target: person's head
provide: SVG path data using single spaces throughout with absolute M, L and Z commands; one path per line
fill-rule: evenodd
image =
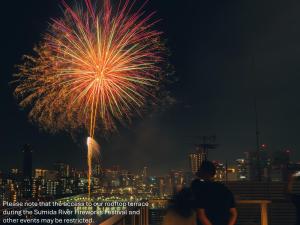
M 198 177 L 203 179 L 210 180 L 214 178 L 212 177 L 214 177 L 216 173 L 216 169 L 215 164 L 209 161 L 203 161 L 197 173 L 196 174 Z

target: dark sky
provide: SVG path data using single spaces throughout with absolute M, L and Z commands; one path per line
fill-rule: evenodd
M 300 2 L 296 0 L 253 0 L 249 1 L 231 0 L 210 1 L 190 0 L 151 0 L 147 7 L 148 12 L 157 11 L 157 17 L 162 19 L 158 28 L 162 30 L 172 54 L 170 60 L 176 71 L 175 75 L 179 81 L 173 84 L 170 90 L 177 103 L 158 113 L 146 115 L 126 128 L 120 128 L 118 133 L 100 141 L 102 148 L 102 161 L 105 167 L 118 164 L 127 169 L 137 170 L 147 165 L 152 173 L 164 173 L 173 168 L 178 169 L 188 167 L 188 153 L 194 150 L 193 144 L 198 141 L 187 136 L 216 134 L 219 148 L 210 154 L 211 158 L 221 160 L 231 160 L 243 156 L 243 152 L 255 149 L 255 117 L 253 99 L 257 96 L 258 115 L 262 142 L 268 144 L 270 150 L 289 148 L 293 150 L 292 156 L 295 162 L 300 158 L 299 148 L 300 144 L 300 104 L 299 100 L 300 68 Z M 25 111 L 20 110 L 13 96 L 9 83 L 15 70 L 14 65 L 20 63 L 23 54 L 32 52 L 32 48 L 41 38 L 51 17 L 61 16 L 58 0 L 31 0 L 21 1 L 13 0 L 1 2 L 1 43 L 0 90 L 1 146 L 0 169 L 20 166 L 22 145 L 29 142 L 34 148 L 34 166 L 39 167 L 48 167 L 57 161 L 63 161 L 79 168 L 85 167 L 85 138 L 74 140 L 67 134 L 62 133 L 53 135 L 38 130 L 37 126 L 29 123 Z M 253 57 L 255 66 L 250 65 Z

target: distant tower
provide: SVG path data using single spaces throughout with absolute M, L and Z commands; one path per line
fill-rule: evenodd
M 148 183 L 148 167 L 146 166 L 145 165 L 142 171 L 142 180 L 144 184 Z
M 205 161 L 207 157 L 207 155 L 206 151 L 202 148 L 197 146 L 196 151 L 197 152 L 191 153 L 189 154 L 190 168 L 192 173 L 195 174 L 199 169 L 203 161 Z
M 24 198 L 31 198 L 32 196 L 32 148 L 30 145 L 26 144 L 27 145 L 24 145 L 22 149 L 23 155 L 23 194 Z
M 148 168 L 145 166 L 144 165 L 143 172 L 143 176 L 144 178 L 148 177 Z

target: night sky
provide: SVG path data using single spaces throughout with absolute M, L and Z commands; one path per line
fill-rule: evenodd
M 162 19 L 157 28 L 162 30 L 171 53 L 170 62 L 174 67 L 177 82 L 173 83 L 169 90 L 176 103 L 155 113 L 146 114 L 143 118 L 138 118 L 128 127 L 120 127 L 118 132 L 104 139 L 98 140 L 103 148 L 101 160 L 105 168 L 116 164 L 136 172 L 146 165 L 152 174 L 165 173 L 171 169 L 188 169 L 188 153 L 194 150 L 194 144 L 199 142 L 194 136 L 216 134 L 219 147 L 210 154 L 210 159 L 234 161 L 237 157 L 243 157 L 243 152 L 256 149 L 255 126 L 254 95 L 257 99 L 258 117 L 262 143 L 266 143 L 271 151 L 287 148 L 292 149 L 292 160 L 297 161 L 300 157 L 300 100 L 299 86 L 300 82 L 300 2 L 296 0 L 256 0 L 246 1 L 234 0 L 230 1 L 170 0 L 151 0 L 146 8 L 148 12 L 157 11 L 156 18 Z M 78 137 L 75 141 L 66 132 L 53 135 L 40 131 L 38 127 L 28 121 L 26 111 L 19 108 L 12 94 L 13 88 L 9 83 L 12 79 L 12 74 L 16 71 L 14 65 L 20 63 L 22 54 L 30 54 L 34 45 L 38 43 L 46 29 L 51 18 L 62 15 L 58 0 L 32 0 L 20 1 L 1 1 L 1 23 L 0 110 L 1 126 L 0 130 L 1 144 L 0 170 L 20 166 L 22 145 L 28 143 L 34 147 L 34 166 L 48 168 L 56 161 L 65 162 L 79 168 L 85 168 L 85 137 Z

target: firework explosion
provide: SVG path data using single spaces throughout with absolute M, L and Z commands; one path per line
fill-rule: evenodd
M 34 48 L 35 55 L 31 56 L 24 56 L 24 63 L 18 66 L 19 71 L 15 76 L 16 87 L 15 94 L 20 101 L 19 106 L 30 109 L 29 116 L 30 120 L 39 124 L 43 129 L 54 132 L 61 130 L 70 131 L 79 128 L 86 128 L 89 137 L 94 138 L 96 126 L 100 128 L 102 132 L 112 131 L 116 129 L 116 123 L 128 121 L 135 115 L 140 113 L 149 99 L 153 99 L 161 78 L 161 71 L 160 66 L 164 61 L 164 47 L 160 40 L 160 33 L 152 28 L 156 22 L 151 19 L 154 13 L 147 15 L 143 12 L 144 4 L 137 10 L 133 10 L 135 1 L 121 0 L 115 8 L 110 4 L 110 0 L 100 0 L 96 6 L 90 0 L 86 0 L 82 6 L 71 7 L 63 1 L 64 15 L 59 19 L 52 19 L 49 29 L 38 46 Z M 91 162 L 92 154 L 88 153 L 89 177 L 89 186 L 90 188 Z

